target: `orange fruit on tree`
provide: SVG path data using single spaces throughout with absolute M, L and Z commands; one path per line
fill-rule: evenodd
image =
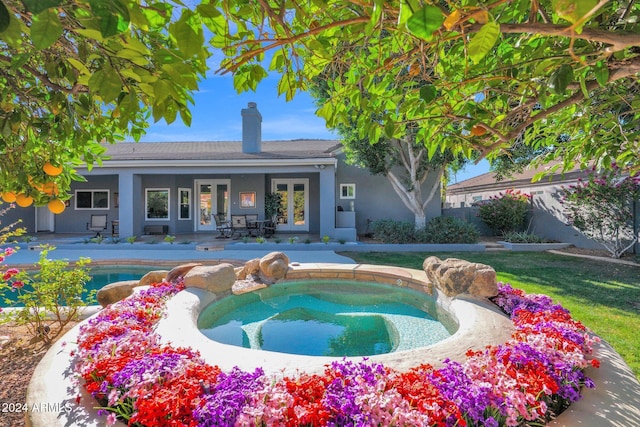
M 47 182 L 42 186 L 41 191 L 46 194 L 49 195 L 58 195 L 58 185 L 53 182 Z
M 2 200 L 8 203 L 12 203 L 16 201 L 16 196 L 14 192 L 8 191 L 2 193 Z
M 65 207 L 65 202 L 59 199 L 56 198 L 51 200 L 47 203 L 48 210 L 55 214 L 59 214 L 63 212 L 65 210 L 66 206 Z
M 474 125 L 471 130 L 471 134 L 474 136 L 481 136 L 485 134 L 486 132 L 486 130 L 484 126 L 476 125 Z
M 23 193 L 20 193 L 16 195 L 16 203 L 21 207 L 26 207 L 30 206 L 33 202 L 33 198 Z
M 46 162 L 43 167 L 43 171 L 48 175 L 53 176 L 57 176 L 61 174 L 63 170 L 64 169 L 60 166 L 56 166 L 49 162 Z

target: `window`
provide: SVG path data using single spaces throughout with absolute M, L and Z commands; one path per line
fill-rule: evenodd
M 340 184 L 340 199 L 355 199 L 356 185 L 354 184 Z
M 169 220 L 169 189 L 145 189 L 145 202 L 146 220 Z
M 480 202 L 482 201 L 482 197 L 481 195 L 479 196 L 473 196 L 472 198 L 473 202 Z
M 109 190 L 75 190 L 75 210 L 81 210 L 109 209 Z
M 187 188 L 179 188 L 178 191 L 179 195 L 178 206 L 179 215 L 178 220 L 191 220 L 191 189 Z

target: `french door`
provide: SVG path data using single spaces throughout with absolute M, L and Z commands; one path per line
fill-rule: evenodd
M 281 194 L 281 203 L 277 218 L 277 229 L 284 231 L 309 231 L 309 219 L 308 215 L 309 209 L 308 193 L 309 179 L 272 179 L 272 191 Z
M 216 230 L 215 215 L 222 215 L 228 218 L 230 212 L 229 208 L 230 180 L 195 180 L 195 185 L 196 193 L 195 202 L 197 209 L 195 217 L 195 231 L 211 231 Z

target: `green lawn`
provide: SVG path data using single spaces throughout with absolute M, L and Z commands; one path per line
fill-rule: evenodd
M 542 293 L 548 295 L 571 311 L 573 317 L 579 320 L 594 332 L 613 346 L 634 371 L 636 377 L 640 379 L 640 266 L 629 266 L 547 253 L 507 252 L 447 253 L 367 253 L 343 252 L 342 255 L 349 257 L 360 263 L 391 265 L 407 267 L 421 270 L 423 261 L 427 257 L 433 255 L 442 258 L 458 258 L 490 265 L 496 270 L 499 281 L 507 282 L 530 293 Z

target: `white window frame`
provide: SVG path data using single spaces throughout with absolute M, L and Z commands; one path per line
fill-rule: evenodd
M 75 210 L 109 210 L 110 208 L 111 197 L 110 190 L 106 189 L 75 189 L 75 199 L 74 206 Z M 78 193 L 91 193 L 91 207 L 78 207 Z M 107 193 L 107 207 L 98 207 L 94 206 L 94 193 L 104 193 Z
M 170 190 L 170 188 L 145 188 L 145 220 L 150 221 L 166 221 L 170 220 L 171 216 Z M 151 218 L 147 215 L 149 214 L 148 209 L 148 198 L 149 192 L 162 192 L 167 192 L 167 214 L 166 218 Z
M 191 220 L 192 216 L 192 197 L 191 199 L 192 189 L 190 188 L 178 188 L 178 220 Z M 182 202 L 182 194 L 187 192 L 187 198 L 188 216 L 183 218 L 182 214 L 182 208 L 184 205 Z
M 354 183 L 348 183 L 346 184 L 340 184 L 340 199 L 355 199 L 356 197 L 356 184 Z M 344 194 L 346 189 L 346 197 Z

